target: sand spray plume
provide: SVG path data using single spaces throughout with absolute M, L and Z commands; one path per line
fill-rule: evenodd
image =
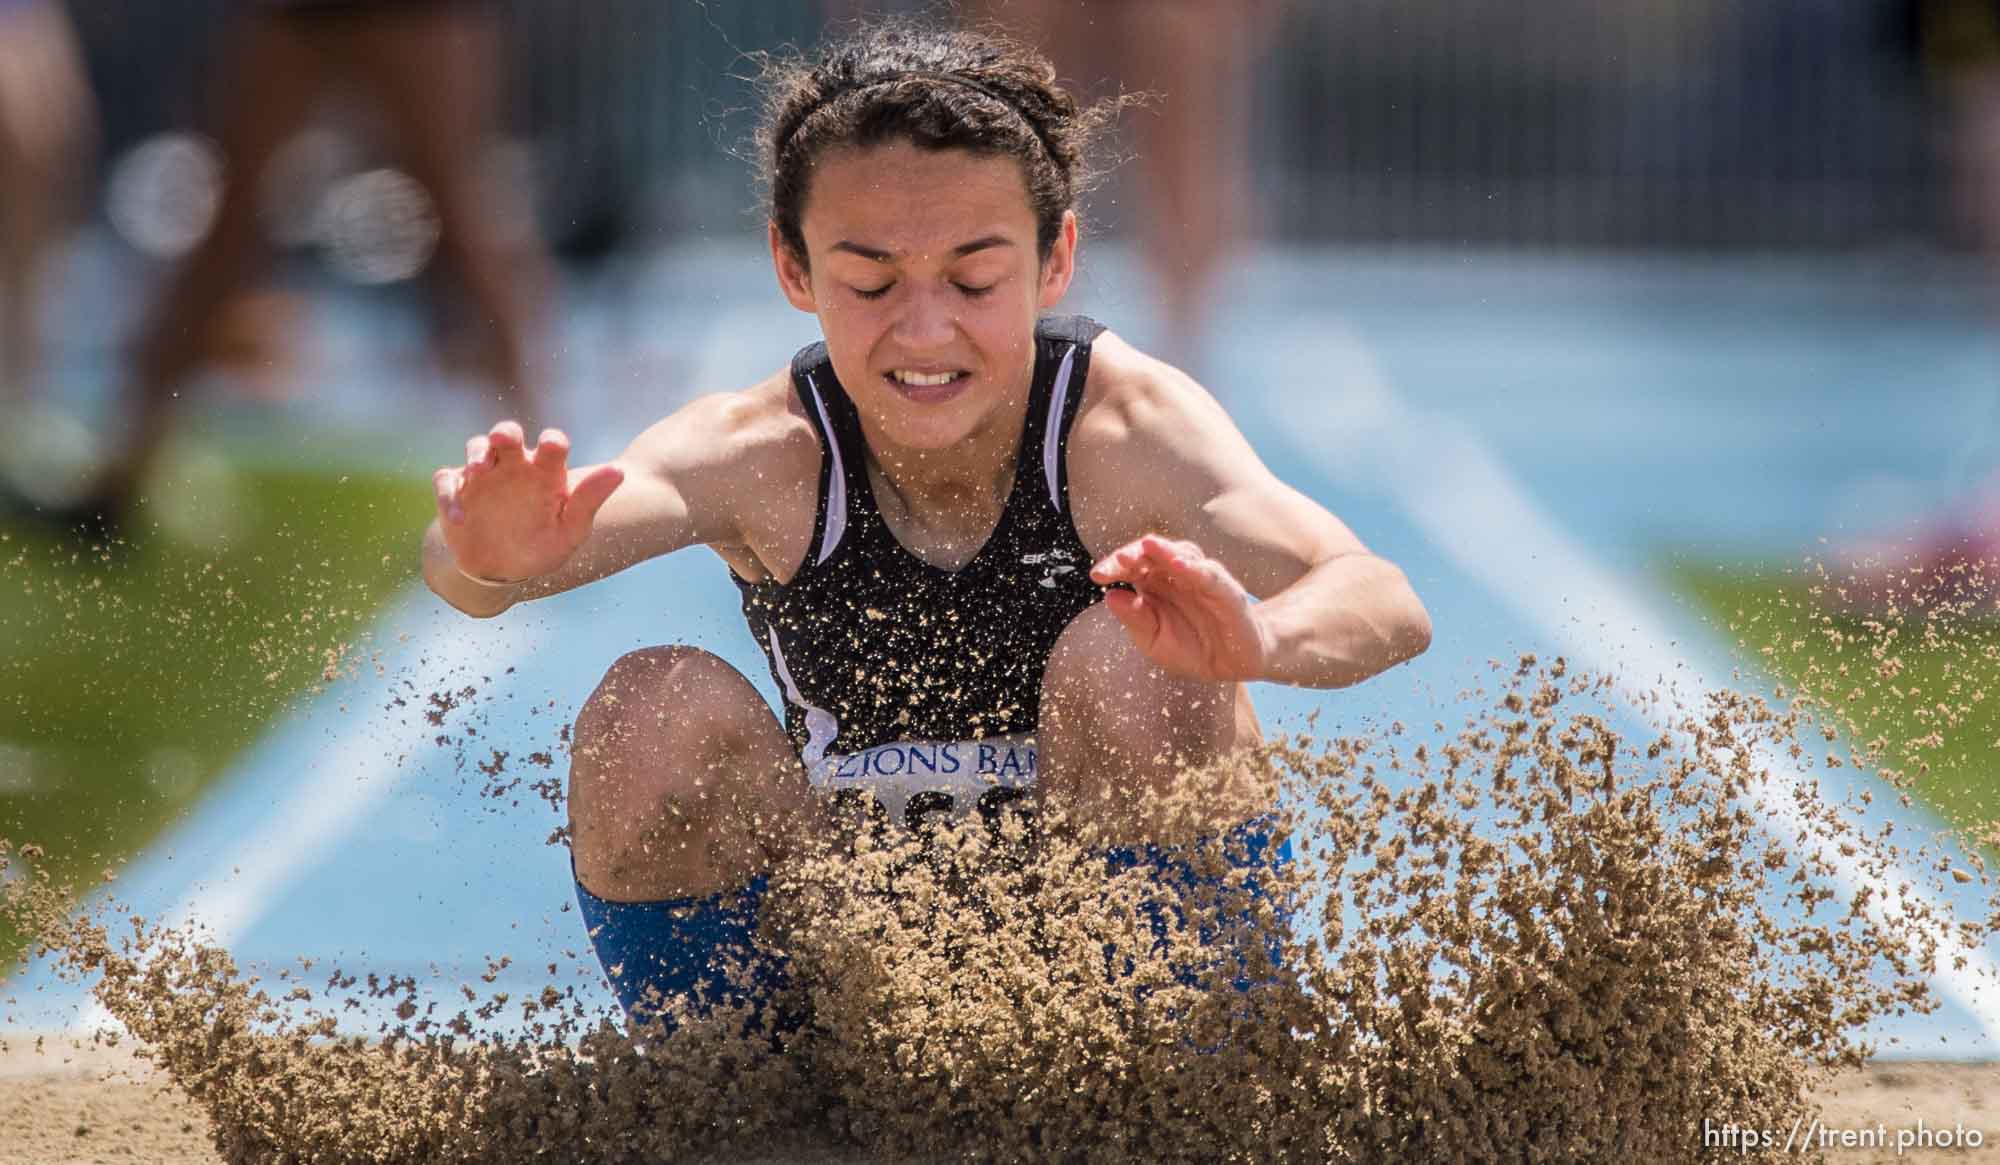
M 795 1141 L 803 1159 L 1288 1161 L 1701 1159 L 1701 1120 L 1721 1113 L 1782 1128 L 1810 1107 L 1814 1088 L 1869 1054 L 1860 1034 L 1878 1016 L 1937 1007 L 1927 974 L 1993 945 L 2000 905 L 1985 867 L 1889 834 L 1860 801 L 1828 801 L 1763 760 L 1815 765 L 1808 709 L 1725 692 L 1677 705 L 1662 695 L 1640 701 L 1656 737 L 1623 738 L 1634 700 L 1613 681 L 1528 657 L 1450 705 L 1457 732 L 1275 741 L 1248 767 L 1187 773 L 1161 812 L 1193 820 L 1249 774 L 1278 782 L 1282 807 L 1273 828 L 1299 851 L 1289 867 L 1248 870 L 1214 839 L 1178 848 L 1190 878 L 1106 865 L 1095 836 L 1054 814 L 893 837 L 855 836 L 778 872 L 755 958 L 786 958 L 793 976 L 781 1010 L 807 1017 L 795 1032 L 742 1010 L 678 1017 L 679 1030 L 629 1036 L 554 982 L 536 999 L 466 987 L 462 1008 L 421 1007 L 414 985 L 342 970 L 251 980 L 219 948 L 135 919 L 68 917 L 45 877 L 10 877 L 8 901 L 209 1118 L 225 1161 L 679 1160 L 702 1152 L 758 1156 Z M 363 1039 L 337 1030 L 349 999 L 400 991 L 397 1021 Z M 1953 919 L 1939 904 L 1946 884 L 1987 897 L 1987 917 Z M 1932 882 L 1894 893 L 1877 856 Z M 1762 809 L 1783 797 L 1796 812 L 1775 824 Z M 522 1015 L 526 1034 L 500 1034 L 497 1019 Z M 1871 883 L 1849 890 L 1834 858 Z
M 1481 579 L 1536 628 L 1538 635 L 1587 668 L 1618 677 L 1649 677 L 1657 688 L 1674 676 L 1684 704 L 1698 706 L 1725 687 L 1699 677 L 1668 627 L 1543 511 L 1464 424 L 1443 412 L 1415 413 L 1400 401 L 1366 351 L 1351 350 L 1342 423 L 1359 418 L 1377 440 L 1362 443 L 1376 459 L 1367 476 L 1385 482 L 1410 520 L 1460 568 Z M 1894 741 L 1852 731 L 1855 709 L 1884 698 L 1901 727 L 1926 726 L 1900 741 L 1907 748 L 1941 745 L 1950 726 L 1915 704 L 1914 693 L 1883 684 L 1853 693 L 1846 661 L 1823 659 L 1842 648 L 1814 634 L 1807 664 L 1816 683 L 1801 711 L 1827 731 L 1867 743 L 1867 754 L 1883 758 Z M 1953 951 L 1938 967 L 1938 982 L 1951 999 L 1979 1016 L 1988 1032 L 1999 1031 L 1991 956 L 1953 939 L 1948 926 L 1932 937 Z M 1877 900 L 1855 841 L 1830 849 L 1814 843 L 1814 852 L 1851 895 L 1867 895 L 1872 909 L 1921 920 L 1943 916 L 1937 895 L 1918 887 L 1892 886 Z M 1758 809 L 1796 832 L 1801 823 L 1792 808 L 1815 784 L 1788 746 L 1761 760 L 1773 778 L 1770 803 Z M 1829 603 L 1868 591 L 1868 563 L 1836 566 L 1809 559 L 1807 569 L 1821 575 L 1824 589 L 1799 598 Z M 1882 650 L 1887 625 L 1851 627 L 1851 644 L 1871 652 Z M 1974 589 L 1959 599 L 1991 617 L 1993 598 L 1990 583 L 2000 566 L 1990 561 L 1977 568 L 1989 582 L 1982 602 Z M 1981 806 L 1967 827 L 1975 832 L 1992 831 L 2000 806 Z M 1947 651 L 1964 651 L 1935 620 L 1924 635 Z M 1998 658 L 1990 631 L 1972 647 L 1989 665 Z M 1640 712 L 1660 706 L 1656 696 L 1633 690 L 1627 700 Z M 1920 569 L 1904 564 L 1897 571 L 1907 601 Z M 1980 751 L 2000 746 L 1960 732 L 1955 746 Z M 1330 415 L 1300 417 L 1302 425 L 1334 425 Z M 1985 692 L 1968 689 L 1959 706 L 1984 702 Z M 1750 619 L 1772 617 L 1768 609 L 1738 613 Z M 1955 625 L 1962 632 L 1979 620 L 1960 620 Z M 1672 732 L 1670 720 L 1654 726 Z M 1814 619 L 1833 618 L 1815 609 Z

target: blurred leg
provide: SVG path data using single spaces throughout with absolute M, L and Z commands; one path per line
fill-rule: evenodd
M 22 403 L 31 391 L 40 363 L 39 307 L 44 296 L 47 270 L 59 244 L 93 144 L 95 113 L 74 36 L 63 9 L 53 2 L 0 8 L 0 403 Z
M 232 35 L 218 92 L 222 105 L 219 143 L 228 169 L 214 227 L 182 264 L 158 302 L 136 350 L 126 406 L 129 431 L 119 452 L 109 463 L 93 493 L 92 504 L 114 512 L 129 503 L 166 440 L 184 383 L 204 359 L 211 326 L 225 303 L 256 276 L 268 254 L 259 219 L 259 182 L 272 155 L 299 127 L 327 80 L 324 56 L 316 50 L 303 22 L 251 9 Z
M 1118 52 L 1110 40 L 1116 29 L 1115 11 L 1123 7 L 1122 3 L 1080 3 L 1075 0 L 968 0 L 964 9 L 969 22 L 976 28 L 991 26 L 1041 50 L 1054 62 L 1060 83 L 1073 88 L 1083 100 L 1117 90 L 1123 79 L 1117 75 Z
M 974 26 L 991 24 L 1050 55 L 1065 80 L 1074 80 L 1069 71 L 1077 63 L 1091 56 L 1088 43 L 1080 42 L 1077 35 L 1089 27 L 1091 14 L 1087 5 L 1070 0 L 971 0 L 964 10 Z
M 1192 361 L 1199 355 L 1213 284 L 1239 225 L 1248 120 L 1249 60 L 1258 5 L 1205 0 L 1130 0 L 1103 6 L 1116 24 L 1098 31 L 1119 51 L 1118 79 L 1128 88 L 1157 94 L 1153 106 L 1134 118 L 1147 195 L 1141 204 L 1141 247 L 1151 264 L 1164 302 L 1166 333 L 1181 350 L 1164 354 L 1171 360 Z
M 553 281 L 549 263 L 524 208 L 502 206 L 489 180 L 488 161 L 497 136 L 502 38 L 496 9 L 484 3 L 417 3 L 401 8 L 368 9 L 357 15 L 349 45 L 355 70 L 378 97 L 410 172 L 435 199 L 440 220 L 439 259 L 468 296 L 483 325 L 481 371 L 496 388 L 499 408 L 533 432 L 548 419 L 542 392 L 545 378 L 536 344 Z
M 2000 62 L 1976 67 L 1966 66 L 1945 85 L 1948 108 L 1948 147 L 1953 200 L 1987 266 L 1989 275 L 2000 288 Z
M 1137 244 L 1150 266 L 1163 306 L 1162 333 L 1176 348 L 1160 354 L 1178 363 L 1198 356 L 1212 286 L 1236 230 L 1247 124 L 1249 58 L 1271 17 L 1264 0 L 1242 3 L 1208 0 L 978 0 L 967 8 L 976 21 L 990 21 L 1043 49 L 1055 60 L 1061 77 L 1087 98 L 1142 91 L 1153 95 L 1149 106 L 1130 115 L 1142 178 Z

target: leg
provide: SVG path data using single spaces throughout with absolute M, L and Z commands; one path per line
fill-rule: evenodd
M 95 110 L 68 17 L 58 3 L 45 2 L 0 9 L 0 403 L 18 403 L 26 398 L 40 369 L 39 311 L 45 291 L 43 282 L 70 211 L 67 205 L 80 183 L 95 137 Z
M 218 93 L 225 105 L 219 142 L 229 171 L 213 228 L 183 263 L 156 305 L 135 353 L 126 407 L 129 430 L 92 493 L 110 511 L 129 503 L 166 440 L 183 382 L 204 360 L 211 331 L 225 303 L 255 276 L 266 255 L 259 211 L 259 180 L 272 155 L 298 128 L 323 87 L 323 60 L 298 22 L 283 16 L 253 11 L 235 35 Z
M 1978 251 L 1987 264 L 1989 281 L 2000 276 L 2000 64 L 1961 68 L 1946 87 L 1949 132 L 1950 193 Z
M 1050 55 L 1067 81 L 1069 71 L 1079 65 L 1074 55 L 1089 51 L 1097 30 L 1088 7 L 1073 0 L 972 0 L 966 6 L 967 17 L 976 24 L 991 24 Z M 1058 60 L 1053 54 L 1059 46 L 1067 56 Z M 1084 78 L 1087 87 L 1092 87 L 1100 78 Z
M 1040 719 L 1040 792 L 1046 804 L 1073 823 L 1088 823 L 1105 835 L 1092 840 L 1117 845 L 1182 842 L 1200 834 L 1215 836 L 1271 808 L 1275 791 L 1264 781 L 1243 782 L 1189 814 L 1174 805 L 1180 774 L 1191 767 L 1212 765 L 1262 740 L 1246 688 L 1240 684 L 1214 684 L 1174 676 L 1145 659 L 1107 608 L 1100 604 L 1081 613 L 1059 638 L 1044 675 Z
M 481 374 L 493 385 L 504 413 L 533 431 L 547 419 L 541 392 L 545 377 L 535 345 L 553 278 L 525 206 L 503 206 L 512 193 L 494 189 L 488 178 L 488 151 L 497 138 L 502 37 L 496 14 L 486 4 L 440 3 L 359 13 L 344 46 L 350 65 L 378 98 L 409 171 L 436 200 L 440 224 L 439 260 L 471 301 L 482 330 Z
M 1214 951 L 1219 968 L 1240 993 L 1265 980 L 1260 961 L 1282 958 L 1281 933 L 1261 928 L 1243 907 L 1270 896 L 1271 878 L 1261 871 L 1290 860 L 1289 842 L 1273 848 L 1268 833 L 1252 822 L 1275 807 L 1276 791 L 1268 775 L 1243 765 L 1226 781 L 1190 781 L 1181 776 L 1190 767 L 1225 772 L 1226 758 L 1262 740 L 1245 686 L 1187 680 L 1156 667 L 1139 652 L 1108 608 L 1099 603 L 1078 616 L 1060 637 L 1045 672 L 1040 717 L 1040 792 L 1065 824 L 1087 826 L 1081 840 L 1103 853 L 1112 874 L 1146 868 L 1158 891 L 1145 910 L 1153 931 L 1156 957 L 1168 950 L 1169 935 L 1193 913 L 1200 945 Z M 1173 847 L 1201 838 L 1222 839 L 1228 864 L 1252 872 L 1247 900 L 1232 900 Z M 1113 982 L 1132 973 L 1134 963 L 1107 949 L 1107 973 Z M 1189 968 L 1177 976 L 1182 985 L 1197 986 L 1203 973 Z
M 578 879 L 591 893 L 610 901 L 633 902 L 703 896 L 741 887 L 793 850 L 813 821 L 815 800 L 787 735 L 747 678 L 714 655 L 682 645 L 635 651 L 619 659 L 587 701 L 575 726 L 569 800 L 572 844 Z
M 1127 88 L 1155 93 L 1154 105 L 1135 118 L 1147 194 L 1141 206 L 1140 238 L 1162 296 L 1167 336 L 1178 338 L 1168 357 L 1184 363 L 1198 358 L 1212 286 L 1237 227 L 1248 122 L 1248 80 L 1257 4 L 1226 4 L 1211 0 L 1110 4 L 1113 27 L 1102 31 L 1120 51 L 1119 79 Z
M 1271 17 L 1265 0 L 1229 4 L 1218 0 L 1125 0 L 1087 4 L 1071 0 L 976 0 L 968 10 L 977 21 L 989 21 L 1041 48 L 1054 59 L 1064 80 L 1086 96 L 1123 92 L 1149 92 L 1153 100 L 1133 118 L 1145 188 L 1135 229 L 1162 302 L 1162 335 L 1173 339 L 1167 358 L 1183 364 L 1198 355 L 1212 283 L 1234 232 L 1245 149 L 1249 55 Z

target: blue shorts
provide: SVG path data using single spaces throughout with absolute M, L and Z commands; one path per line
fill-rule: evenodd
M 784 969 L 756 956 L 753 941 L 769 879 L 759 874 L 744 888 L 703 897 L 628 903 L 601 899 L 576 880 L 575 889 L 586 930 L 618 1001 L 635 1024 L 658 1018 L 660 1002 L 670 999 L 686 999 L 697 1011 L 747 1001 L 761 1009 L 785 982 Z
M 577 881 L 576 892 L 584 924 L 616 997 L 634 1023 L 657 1018 L 659 999 L 686 998 L 695 1013 L 746 1002 L 759 1017 L 788 979 L 784 965 L 757 956 L 752 946 L 769 880 L 761 874 L 743 888 L 704 897 L 629 903 L 600 899 Z M 1258 820 L 1236 827 L 1223 839 L 1231 866 L 1244 869 L 1279 868 L 1293 857 L 1290 839 L 1272 848 L 1266 821 Z M 1141 849 L 1116 847 L 1103 853 L 1111 873 L 1119 873 L 1149 863 L 1162 883 L 1184 892 L 1195 886 L 1192 868 L 1169 849 L 1149 844 Z M 1247 882 L 1253 902 L 1268 897 L 1269 887 L 1252 877 Z M 1155 910 L 1150 921 L 1163 943 L 1167 928 L 1167 914 Z M 1106 948 L 1108 978 L 1122 977 L 1115 950 Z M 800 1017 L 777 1017 L 776 1030 L 796 1029 Z M 1271 936 L 1269 950 L 1273 963 L 1279 961 L 1279 936 Z M 1249 977 L 1240 974 L 1234 982 L 1240 991 L 1252 987 Z M 1122 972 L 1129 974 L 1132 962 L 1127 958 Z
M 1292 862 L 1293 850 L 1289 836 L 1273 848 L 1267 819 L 1258 819 L 1236 827 L 1223 837 L 1224 855 L 1232 868 L 1250 871 L 1281 868 Z M 1191 865 L 1168 849 L 1148 843 L 1143 849 L 1117 848 L 1104 852 L 1107 863 L 1113 874 L 1150 864 L 1155 883 L 1183 895 L 1192 893 L 1199 884 Z M 1247 905 L 1252 907 L 1271 898 L 1271 886 L 1253 874 L 1246 879 Z M 1152 905 L 1146 912 L 1159 945 L 1164 945 L 1168 931 L 1168 912 Z M 1115 950 L 1107 948 L 1107 975 L 1114 980 L 1132 973 L 1134 964 L 1130 957 L 1118 961 Z M 1240 971 L 1232 981 L 1237 991 L 1248 991 L 1254 984 L 1248 972 L 1244 951 L 1233 954 Z M 1276 933 L 1265 936 L 1266 953 L 1274 967 L 1282 961 L 1282 934 Z M 1218 941 L 1212 926 L 1204 926 L 1198 933 L 1199 941 L 1206 947 Z M 1277 903 L 1281 926 L 1290 919 L 1291 904 Z M 1184 985 L 1194 986 L 1198 976 L 1190 970 L 1178 977 Z M 1180 921 L 1180 907 L 1171 908 L 1176 921 Z

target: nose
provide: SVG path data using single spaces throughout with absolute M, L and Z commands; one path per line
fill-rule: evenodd
M 892 330 L 895 342 L 905 351 L 919 353 L 948 347 L 956 338 L 957 320 L 954 306 L 943 289 L 913 288 L 905 298 Z

